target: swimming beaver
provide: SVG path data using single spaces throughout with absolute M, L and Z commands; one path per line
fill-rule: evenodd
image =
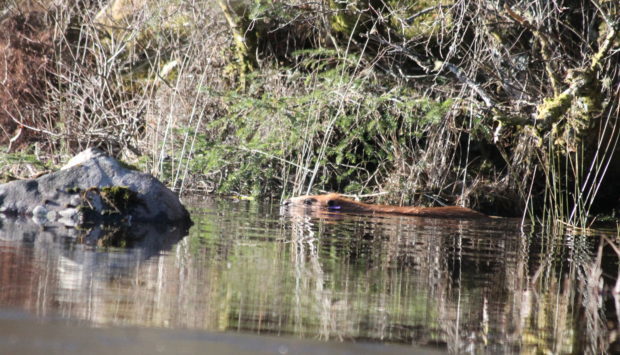
M 393 214 L 407 215 L 425 217 L 481 219 L 489 217 L 484 214 L 468 208 L 455 206 L 437 207 L 407 207 L 369 204 L 356 201 L 347 198 L 337 193 L 330 193 L 323 195 L 310 195 L 291 198 L 282 202 L 283 206 L 293 208 L 304 208 L 314 210 L 321 210 L 351 212 L 367 212 Z

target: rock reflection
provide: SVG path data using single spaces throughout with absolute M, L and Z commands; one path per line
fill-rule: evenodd
M 60 226 L 45 228 L 25 218 L 2 218 L 0 229 L 0 307 L 12 306 L 31 311 L 38 315 L 56 314 L 73 318 L 95 320 L 108 320 L 107 315 L 109 288 L 114 281 L 130 276 L 148 259 L 170 249 L 185 235 L 186 231 L 174 228 L 162 230 L 162 227 L 134 223 L 131 230 L 115 229 L 110 226 L 97 226 L 87 230 L 81 230 Z
M 360 340 L 414 344 L 457 352 L 598 353 L 608 350 L 618 325 L 614 300 L 611 291 L 616 281 L 618 257 L 600 238 L 577 235 L 547 235 L 533 230 L 521 233 L 517 222 L 508 220 L 470 221 L 389 216 L 333 214 L 296 214 L 280 216 L 276 207 L 217 201 L 193 211 L 194 226 L 186 239 L 173 233 L 158 244 L 137 241 L 134 248 L 120 249 L 69 242 L 73 237 L 52 236 L 21 226 L 22 231 L 0 232 L 0 306 L 27 309 L 38 315 L 58 314 L 102 325 L 131 325 L 249 332 L 347 341 Z
M 118 227 L 114 225 L 95 225 L 88 228 L 68 228 L 59 224 L 43 225 L 33 222 L 30 218 L 20 217 L 6 217 L 0 213 L 0 240 L 5 241 L 35 243 L 37 244 L 44 243 L 65 242 L 105 247 L 140 248 L 153 253 L 157 253 L 161 250 L 170 248 L 182 238 L 188 234 L 188 228 L 140 223 L 135 223 L 129 226 Z

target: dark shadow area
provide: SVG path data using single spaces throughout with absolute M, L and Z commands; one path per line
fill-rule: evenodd
M 182 228 L 158 224 L 134 223 L 129 226 L 110 225 L 102 224 L 94 225 L 87 228 L 70 228 L 57 224 L 39 225 L 29 218 L 21 217 L 8 217 L 0 215 L 0 241 L 31 243 L 35 246 L 57 243 L 72 245 L 82 244 L 86 246 L 135 249 L 140 249 L 143 253 L 144 258 L 157 255 L 162 251 L 170 250 L 174 245 L 188 234 L 189 227 Z

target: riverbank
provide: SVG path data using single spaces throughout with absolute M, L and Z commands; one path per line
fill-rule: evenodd
M 55 168 L 75 153 L 94 145 L 141 169 L 154 174 L 180 193 L 217 193 L 280 199 L 309 192 L 333 191 L 370 197 L 380 203 L 428 206 L 444 203 L 467 206 L 491 215 L 516 216 L 527 214 L 583 227 L 596 214 L 614 217 L 620 208 L 618 137 L 619 94 L 617 21 L 620 15 L 617 4 L 605 2 L 602 7 L 579 3 L 573 12 L 550 8 L 540 13 L 536 4 L 502 8 L 483 0 L 468 4 L 432 1 L 412 5 L 401 1 L 352 1 L 346 6 L 333 2 L 311 4 L 295 1 L 172 2 L 114 0 L 104 5 L 97 2 L 13 2 L 2 9 L 0 44 L 4 49 L 0 72 L 16 73 L 3 81 L 0 94 L 0 133 L 2 179 L 24 178 Z

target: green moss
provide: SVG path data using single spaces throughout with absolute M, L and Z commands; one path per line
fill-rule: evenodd
M 573 97 L 573 95 L 569 93 L 563 93 L 553 98 L 548 98 L 543 101 L 543 103 L 538 106 L 537 120 L 539 120 L 546 126 L 551 123 L 558 121 L 563 114 L 568 110 L 571 104 Z
M 138 167 L 138 166 L 131 164 L 121 160 L 118 160 L 119 164 L 123 167 L 127 169 L 128 169 L 136 171 L 140 171 L 140 169 Z
M 137 193 L 124 186 L 113 186 L 100 188 L 93 187 L 83 190 L 80 194 L 82 200 L 81 204 L 77 208 L 84 218 L 85 224 L 88 225 L 97 224 L 117 226 L 126 222 L 124 219 L 136 205 L 140 200 Z
M 430 38 L 434 37 L 451 26 L 453 22 L 449 11 L 442 11 L 440 6 L 450 6 L 454 4 L 454 1 L 423 0 L 419 1 L 401 0 L 389 0 L 385 2 L 389 5 L 391 11 L 386 11 L 391 27 L 400 32 L 406 39 L 410 39 L 418 37 L 425 37 Z
M 69 187 L 68 189 L 67 187 L 65 191 L 70 194 L 76 194 L 81 192 L 81 189 L 78 187 Z
M 125 211 L 133 207 L 139 200 L 137 193 L 131 190 L 125 186 L 113 186 L 109 187 L 104 187 L 100 189 L 100 194 L 103 200 L 112 207 L 116 209 L 120 212 Z
M 356 28 L 357 17 L 347 12 L 342 11 L 336 14 L 331 17 L 331 26 L 332 30 L 336 32 L 341 33 L 348 35 L 352 34 L 359 32 L 359 28 L 360 27 Z

